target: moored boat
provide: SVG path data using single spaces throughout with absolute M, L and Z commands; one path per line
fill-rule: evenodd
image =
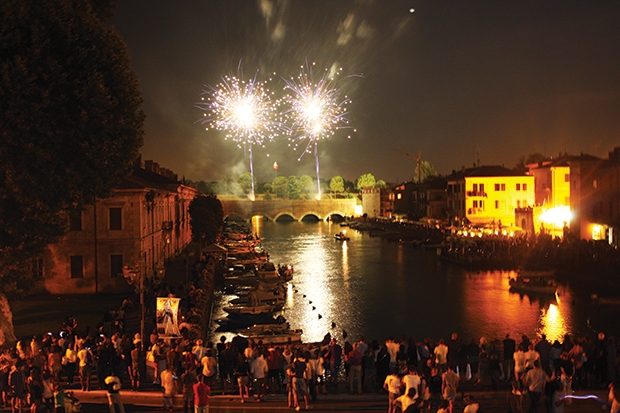
M 521 269 L 518 273 L 517 277 L 509 279 L 510 289 L 515 292 L 549 294 L 555 294 L 558 286 L 556 281 L 554 278 L 555 270 L 525 270 Z
M 280 330 L 282 331 L 267 330 L 260 334 L 246 334 L 240 333 L 239 335 L 247 339 L 251 339 L 256 342 L 260 341 L 264 344 L 281 344 L 294 343 L 301 342 L 301 337 L 303 332 L 300 328 L 295 330 Z
M 243 315 L 248 314 L 254 315 L 264 313 L 270 313 L 276 311 L 280 306 L 276 305 L 266 304 L 259 305 L 253 306 L 237 305 L 233 305 L 229 306 L 223 308 L 224 311 L 231 314 L 234 313 Z

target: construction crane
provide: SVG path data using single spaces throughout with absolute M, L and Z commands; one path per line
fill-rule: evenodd
M 394 149 L 394 151 L 412 159 L 416 160 L 416 172 L 418 180 L 418 183 L 422 182 L 421 181 L 421 149 L 419 152 L 417 157 L 414 156 L 410 154 Z

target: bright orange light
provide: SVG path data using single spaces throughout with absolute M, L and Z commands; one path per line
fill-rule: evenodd
M 556 227 L 563 227 L 565 223 L 571 222 L 573 215 L 568 206 L 557 206 L 559 207 L 552 208 L 542 212 L 539 217 L 540 221 L 546 224 L 554 225 Z

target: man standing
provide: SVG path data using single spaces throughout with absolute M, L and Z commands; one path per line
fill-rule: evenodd
M 530 400 L 530 409 L 531 413 L 537 413 L 540 402 L 547 380 L 547 375 L 540 367 L 540 360 L 535 360 L 533 369 L 527 371 L 523 378 L 524 383 L 528 388 Z
M 514 378 L 513 374 L 514 372 L 514 355 L 516 347 L 516 343 L 514 339 L 511 338 L 509 334 L 505 334 L 507 335 L 503 341 L 503 363 L 502 365 L 503 369 L 504 377 L 507 382 L 511 382 Z
M 447 400 L 449 404 L 448 409 L 449 413 L 453 413 L 453 406 L 457 395 L 457 391 L 459 383 L 459 377 L 449 365 L 447 370 L 442 376 L 442 393 L 444 400 Z
M 193 387 L 194 395 L 194 413 L 208 413 L 209 409 L 209 404 L 210 388 L 204 381 L 204 375 L 198 375 L 197 380 Z
M 330 379 L 333 390 L 336 394 L 338 391 L 338 374 L 342 358 L 342 347 L 338 344 L 336 339 L 333 338 L 330 346 L 324 358 L 329 360 L 330 371 L 331 375 Z
M 349 373 L 349 393 L 353 394 L 355 389 L 358 395 L 362 393 L 362 367 L 363 355 L 358 349 L 358 343 L 354 343 L 353 348 L 347 355 L 347 360 L 349 364 L 350 368 Z
M 124 406 L 119 392 L 121 388 L 121 381 L 112 371 L 109 376 L 105 378 L 104 382 L 106 386 L 110 413 L 115 413 L 115 409 L 114 404 L 116 403 L 118 405 L 120 413 L 125 413 Z
M 166 411 L 172 413 L 174 404 L 173 398 L 174 398 L 176 387 L 175 382 L 175 378 L 172 371 L 172 367 L 170 366 L 163 370 L 160 377 L 163 394 L 163 399 L 164 407 Z
M 265 392 L 265 386 L 266 376 L 269 370 L 267 362 L 264 357 L 264 354 L 263 350 L 260 350 L 259 356 L 255 358 L 252 362 L 251 367 L 251 373 L 255 380 L 256 397 L 258 402 L 261 401 Z
M 448 345 L 447 347 L 443 338 L 439 340 L 438 344 L 433 350 L 435 357 L 435 362 L 438 368 L 440 373 L 444 373 L 447 369 Z
M 309 408 L 309 404 L 307 388 L 306 382 L 304 377 L 306 370 L 307 366 L 305 360 L 301 351 L 298 351 L 295 359 L 292 365 L 294 375 L 292 379 L 293 389 L 294 402 L 296 411 L 300 411 L 299 397 L 302 396 L 305 402 L 306 410 L 310 409 Z
M 396 369 L 392 369 L 391 374 L 386 377 L 383 387 L 388 393 L 388 413 L 396 413 L 396 406 L 394 402 L 399 396 L 400 392 L 401 382 L 398 376 Z
M 191 367 L 186 367 L 185 372 L 181 376 L 182 389 L 183 399 L 183 413 L 191 413 L 193 405 L 195 407 L 194 396 L 194 391 L 193 387 L 196 382 L 196 369 Z

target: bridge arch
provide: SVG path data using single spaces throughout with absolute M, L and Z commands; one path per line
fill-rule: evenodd
M 323 221 L 323 218 L 318 213 L 310 211 L 306 212 L 304 212 L 300 219 L 300 221 L 301 221 L 309 217 L 314 217 L 319 221 Z
M 330 211 L 326 216 L 326 218 L 335 215 L 339 216 L 342 220 L 346 219 L 347 214 L 344 213 L 340 211 Z
M 292 218 L 293 221 L 297 221 L 297 219 L 293 213 L 289 211 L 280 211 L 282 212 L 278 212 L 274 217 L 274 222 L 276 221 L 280 218 L 284 216 L 288 216 Z
M 252 215 L 249 220 L 256 216 L 260 216 L 264 217 L 267 221 L 275 221 L 275 220 L 272 215 L 266 213 L 260 212 L 253 212 Z

